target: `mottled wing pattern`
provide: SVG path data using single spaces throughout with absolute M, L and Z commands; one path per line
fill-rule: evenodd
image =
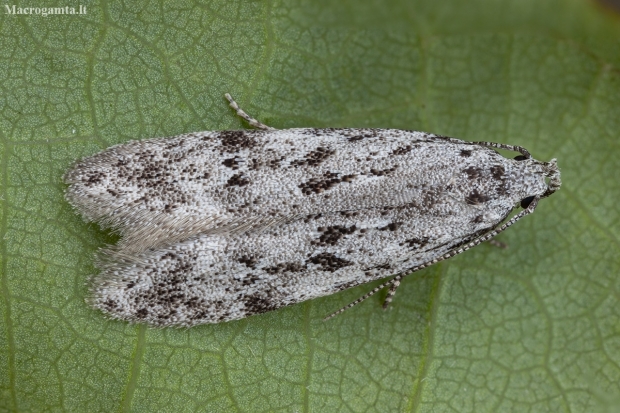
M 69 200 L 86 218 L 117 229 L 125 236 L 117 248 L 107 252 L 100 265 L 101 273 L 94 277 L 90 301 L 95 306 L 123 320 L 145 321 L 155 325 L 193 325 L 238 319 L 332 293 L 390 275 L 404 273 L 425 262 L 429 262 L 497 226 L 523 197 L 546 190 L 540 162 L 506 159 L 490 148 L 420 132 L 368 129 L 291 129 L 278 131 L 233 131 L 196 133 L 165 139 L 153 139 L 116 146 L 82 161 L 66 174 Z

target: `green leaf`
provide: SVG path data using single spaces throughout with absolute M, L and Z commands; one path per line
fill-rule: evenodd
M 187 2 L 87 2 L 87 15 L 0 15 L 0 314 L 0 411 L 130 411 L 394 411 L 437 412 L 615 411 L 620 404 L 620 179 L 620 43 L 620 19 L 591 0 L 362 1 L 219 1 Z M 75 160 L 127 140 L 205 130 L 246 127 L 225 104 L 223 93 L 230 92 L 248 112 L 273 127 L 385 127 L 421 130 L 472 140 L 486 140 L 526 146 L 538 160 L 558 159 L 564 184 L 559 192 L 541 202 L 536 212 L 499 237 L 510 246 L 505 251 L 485 244 L 406 279 L 387 313 L 380 310 L 378 296 L 325 323 L 321 317 L 369 291 L 373 284 L 238 322 L 184 329 L 155 329 L 109 320 L 83 303 L 96 249 L 117 239 L 75 215 L 63 198 L 62 174 Z M 36 7 L 60 6 L 37 1 Z

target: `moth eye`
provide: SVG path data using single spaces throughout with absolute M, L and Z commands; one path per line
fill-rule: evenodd
M 528 207 L 533 200 L 534 198 L 534 196 L 528 196 L 530 197 L 523 198 L 520 203 L 520 206 L 524 209 L 528 208 Z
M 519 155 L 514 157 L 514 160 L 521 161 L 526 159 L 528 158 L 522 155 Z

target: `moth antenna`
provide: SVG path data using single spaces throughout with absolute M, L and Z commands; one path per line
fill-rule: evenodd
M 520 146 L 509 145 L 505 144 L 489 142 L 479 141 L 477 142 L 471 142 L 471 144 L 489 147 L 514 151 L 521 153 L 525 158 L 530 159 L 531 155 L 528 150 Z
M 246 112 L 242 110 L 236 102 L 231 96 L 230 94 L 226 93 L 224 96 L 229 102 L 230 107 L 236 111 L 236 114 L 248 122 L 252 126 L 259 129 L 264 130 L 276 130 L 275 128 L 267 126 L 256 119 L 249 116 Z
M 487 233 L 477 238 L 460 248 L 451 251 L 435 259 L 422 264 L 413 268 L 408 274 L 398 275 L 392 279 L 379 285 L 368 293 L 344 307 L 329 315 L 322 320 L 326 321 L 367 299 L 382 289 L 389 285 L 391 286 L 383 306 L 384 310 L 390 304 L 397 289 L 405 275 L 413 273 L 437 263 L 441 261 L 446 260 L 470 249 L 482 243 L 491 239 L 511 226 L 525 216 L 534 212 L 540 198 L 538 195 L 530 203 L 527 208 L 522 211 L 503 224 L 499 226 Z

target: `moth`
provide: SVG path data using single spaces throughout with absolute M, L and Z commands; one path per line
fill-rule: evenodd
M 538 162 L 523 147 L 485 142 L 469 142 L 423 132 L 388 129 L 307 128 L 276 130 L 248 116 L 227 93 L 231 108 L 257 129 L 201 132 L 119 144 L 78 162 L 65 175 L 67 201 L 86 219 L 118 232 L 122 236 L 117 245 L 104 249 L 98 256 L 99 274 L 93 276 L 87 301 L 113 318 L 159 326 L 190 326 L 241 319 L 387 277 L 391 278 L 328 318 L 366 299 L 383 288 L 389 288 L 384 306 L 388 306 L 404 276 L 456 255 L 490 239 L 534 211 L 540 200 L 560 189 L 561 182 L 556 160 Z M 517 151 L 513 160 L 502 156 L 495 149 Z M 520 205 L 524 209 L 510 217 L 512 211 Z

